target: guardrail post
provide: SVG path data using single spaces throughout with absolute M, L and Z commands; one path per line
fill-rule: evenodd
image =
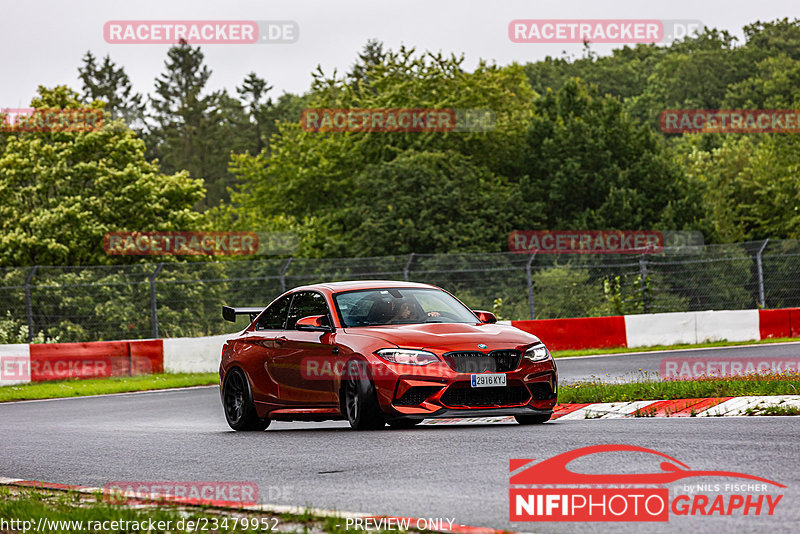
M 155 284 L 156 278 L 162 269 L 164 264 L 163 263 L 159 263 L 156 269 L 150 277 L 149 279 L 150 285 L 151 309 L 151 315 L 153 338 L 156 339 L 159 337 L 159 331 L 157 313 L 157 298 Z
M 642 295 L 643 306 L 643 310 L 645 314 L 649 313 L 649 295 L 647 290 L 647 286 L 646 282 L 648 273 L 647 269 L 646 260 L 646 254 L 642 253 L 639 260 L 640 274 L 640 279 Z
M 526 266 L 527 290 L 528 294 L 528 298 L 530 317 L 531 321 L 535 319 L 535 312 L 534 299 L 532 279 L 532 264 L 538 250 L 534 250 L 531 254 Z
M 416 254 L 412 252 L 409 256 L 407 261 L 404 267 L 404 279 L 407 283 L 409 280 L 409 271 L 410 267 L 415 255 Z
M 762 310 L 766 308 L 765 299 L 765 295 L 763 275 L 762 254 L 768 243 L 769 238 L 765 239 L 758 252 L 756 256 L 757 270 L 758 279 L 759 301 L 759 306 Z
M 34 329 L 32 309 L 32 302 L 30 286 L 31 286 L 31 282 L 35 274 L 39 267 L 38 264 L 31 269 L 26 278 L 24 288 L 26 304 L 26 313 L 28 329 L 28 343 L 33 343 Z
M 280 277 L 281 293 L 287 292 L 286 291 L 285 275 L 293 259 L 292 257 L 289 257 L 287 261 L 284 265 L 280 273 Z

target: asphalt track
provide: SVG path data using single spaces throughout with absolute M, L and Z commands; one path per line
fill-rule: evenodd
M 343 423 L 275 423 L 264 433 L 236 433 L 229 430 L 223 418 L 217 387 L 96 397 L 0 404 L 0 476 L 100 487 L 111 481 L 254 481 L 260 488 L 260 501 L 386 515 L 456 519 L 456 523 L 529 532 L 671 532 L 679 530 L 741 532 L 794 532 L 800 521 L 800 417 L 660 418 L 558 421 L 531 427 L 508 424 L 425 426 L 413 429 L 353 432 Z M 575 448 L 608 443 L 636 445 L 661 451 L 697 470 L 722 470 L 746 473 L 774 480 L 786 486 L 774 516 L 672 517 L 668 523 L 509 523 L 509 458 L 545 459 Z M 578 460 L 569 467 L 585 473 L 637 473 L 658 471 L 658 461 L 643 453 L 615 453 Z M 683 485 L 743 482 L 737 479 L 699 478 L 669 484 L 671 494 L 684 493 Z M 577 374 L 570 361 L 561 361 L 559 369 Z

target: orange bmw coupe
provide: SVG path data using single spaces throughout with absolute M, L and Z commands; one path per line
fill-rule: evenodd
M 223 318 L 234 321 L 239 314 L 250 315 L 251 324 L 224 344 L 220 368 L 221 397 L 227 422 L 235 430 L 264 430 L 272 420 L 347 420 L 353 429 L 377 429 L 389 425 L 397 428 L 410 427 L 428 418 L 492 416 L 512 416 L 521 424 L 545 423 L 550 417 L 557 397 L 557 367 L 549 351 L 537 337 L 509 325 L 498 324 L 493 313 L 471 310 L 449 292 L 428 284 L 388 281 L 354 281 L 309 285 L 290 290 L 264 308 L 223 307 Z

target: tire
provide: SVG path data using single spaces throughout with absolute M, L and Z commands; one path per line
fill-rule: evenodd
M 534 415 L 515 415 L 514 417 L 518 424 L 522 425 L 526 425 L 541 424 L 546 422 L 551 418 L 551 414 L 538 414 Z
M 365 362 L 353 360 L 347 363 L 345 378 L 342 385 L 342 405 L 343 411 L 351 427 L 356 430 L 371 430 L 383 428 L 386 423 L 385 417 L 379 406 L 374 385 L 367 373 Z
M 231 428 L 237 431 L 262 431 L 268 427 L 271 421 L 267 418 L 262 419 L 258 417 L 253 401 L 249 383 L 243 371 L 238 368 L 232 368 L 227 372 L 223 387 L 223 406 L 227 422 Z
M 394 429 L 407 429 L 412 428 L 422 422 L 422 420 L 416 419 L 395 419 L 388 422 L 389 426 Z

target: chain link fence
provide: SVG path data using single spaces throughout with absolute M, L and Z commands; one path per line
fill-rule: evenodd
M 494 310 L 502 319 L 554 318 L 722 309 L 800 307 L 800 240 L 770 240 L 747 243 L 666 248 L 659 254 L 535 254 L 498 253 L 476 254 L 417 254 L 384 257 L 333 259 L 279 258 L 247 260 L 172 262 L 112 266 L 66 267 L 35 266 L 0 269 L 0 343 L 56 341 L 62 342 L 212 335 L 237 331 L 245 326 L 243 317 L 236 325 L 221 320 L 221 305 L 263 306 L 287 289 L 317 282 L 355 279 L 409 280 L 434 284 L 449 290 L 474 309 Z

